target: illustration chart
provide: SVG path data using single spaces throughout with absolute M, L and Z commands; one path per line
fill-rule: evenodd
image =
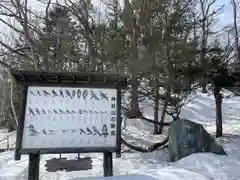
M 69 148 L 92 147 L 116 147 L 116 141 L 116 89 L 77 88 L 47 87 L 30 86 L 28 89 L 23 136 L 22 148 L 28 149 L 35 148 Z

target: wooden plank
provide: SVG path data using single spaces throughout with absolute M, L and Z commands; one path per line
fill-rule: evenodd
M 74 84 L 62 83 L 58 82 L 60 83 L 44 82 L 31 82 L 26 81 L 22 82 L 18 82 L 21 84 L 25 86 L 33 86 L 50 87 L 64 87 L 69 88 L 73 87 L 78 88 L 94 88 L 111 89 L 116 89 L 117 86 L 121 87 L 119 88 L 124 88 L 125 86 L 126 85 L 109 84 L 85 84 L 87 83 L 76 84 L 78 83 Z
M 80 148 L 59 148 L 51 149 L 53 148 L 45 149 L 40 149 L 42 148 L 36 149 L 21 149 L 20 152 L 22 154 L 35 154 L 39 152 L 41 154 L 58 154 L 62 153 L 66 154 L 69 153 L 96 153 L 108 151 L 111 152 L 116 152 L 118 148 L 116 147 L 84 147 Z
M 19 82 L 33 82 L 50 83 L 57 83 L 59 82 L 66 83 L 70 84 L 81 83 L 85 82 L 91 84 L 97 83 L 101 83 L 105 84 L 107 83 L 127 85 L 127 76 L 124 74 L 101 73 L 95 73 L 87 72 L 89 73 L 73 72 L 45 72 L 35 71 L 37 72 L 31 71 L 18 71 L 12 70 L 12 76 Z M 88 81 L 90 76 L 91 80 L 91 83 Z
M 20 115 L 18 120 L 18 124 L 16 140 L 15 153 L 14 159 L 16 160 L 20 160 L 21 158 L 21 154 L 20 152 L 22 144 L 23 132 L 24 127 L 25 111 L 26 103 L 27 99 L 27 95 L 28 87 L 24 86 L 23 89 L 22 102 L 21 106 Z
M 54 75 L 61 76 L 86 76 L 90 75 L 97 76 L 101 75 L 114 76 L 126 76 L 125 74 L 121 73 L 116 73 L 106 72 L 108 73 L 102 72 L 57 72 L 59 71 L 54 72 L 50 71 L 52 72 L 46 71 L 31 71 L 19 70 L 11 69 L 11 73 L 15 74 L 19 74 L 20 76 L 20 74 L 31 75 L 41 75 L 56 76 Z

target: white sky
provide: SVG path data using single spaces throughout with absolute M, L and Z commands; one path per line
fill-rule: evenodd
M 220 18 L 219 22 L 216 24 L 217 28 L 221 28 L 226 25 L 232 23 L 230 24 L 234 23 L 232 21 L 233 17 L 232 12 L 232 5 L 230 3 L 231 0 L 217 0 L 214 6 L 217 8 L 218 7 L 223 4 L 225 4 L 226 8 L 225 7 L 225 12 L 222 14 L 221 14 L 219 18 Z M 34 9 L 39 9 L 44 8 L 44 5 L 36 0 L 29 0 L 28 2 L 30 7 L 31 6 Z M 0 32 L 4 32 L 8 31 L 6 27 L 6 26 L 1 25 L 1 22 L 0 24 Z M 93 4 L 99 7 L 100 7 L 100 0 L 92 0 Z M 104 8 L 103 4 L 102 3 L 101 8 L 103 12 Z M 120 0 L 122 5 L 124 0 Z M 62 0 L 58 0 L 59 2 L 64 1 Z M 52 0 L 53 2 L 57 0 Z
M 232 8 L 230 2 L 232 0 L 217 0 L 215 4 L 215 7 L 217 7 L 223 4 L 225 4 L 226 8 L 225 11 L 221 16 L 221 20 L 219 25 L 225 25 L 231 22 L 232 18 Z M 41 9 L 41 7 L 37 1 L 38 0 L 29 0 L 29 5 L 35 8 L 36 6 L 39 10 L 40 7 Z M 97 6 L 100 6 L 100 0 L 92 0 L 93 4 Z M 120 0 L 122 4 L 123 1 L 124 0 Z M 102 7 L 103 9 L 103 4 Z M 62 0 L 58 0 L 60 1 Z
M 232 23 L 233 17 L 232 10 L 232 6 L 230 2 L 232 0 L 217 0 L 215 6 L 217 6 L 215 7 L 220 6 L 224 4 L 226 8 L 225 9 L 224 13 L 222 14 L 221 15 L 221 20 L 219 22 L 220 24 L 218 25 L 225 25 L 231 23 Z

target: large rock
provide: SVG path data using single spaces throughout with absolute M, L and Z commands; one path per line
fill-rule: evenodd
M 169 130 L 169 143 L 168 147 L 169 151 L 169 155 L 170 161 L 176 161 L 180 159 L 193 153 L 206 152 L 210 152 L 221 155 L 226 155 L 226 153 L 222 147 L 215 142 L 213 138 L 204 128 L 201 124 L 195 123 L 189 120 L 184 119 L 180 119 L 175 121 L 170 125 Z

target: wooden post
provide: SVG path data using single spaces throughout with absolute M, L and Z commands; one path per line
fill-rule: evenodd
M 113 176 L 113 153 L 111 152 L 109 152 L 109 176 Z
M 154 106 L 154 121 L 158 122 L 159 117 L 158 113 L 159 105 L 159 87 L 157 86 L 155 90 Z M 154 130 L 153 134 L 159 134 L 159 125 L 156 123 L 154 123 Z
M 27 97 L 28 88 L 29 87 L 25 86 L 23 88 L 23 94 L 22 98 L 21 107 L 20 115 L 18 121 L 17 133 L 16 137 L 16 141 L 15 152 L 14 159 L 16 160 L 20 160 L 21 158 L 21 154 L 20 152 L 22 144 L 23 132 L 24 126 L 25 112 Z
M 221 137 L 223 135 L 222 124 L 222 96 L 220 92 L 221 89 L 218 84 L 215 83 L 214 86 L 214 93 L 216 108 L 216 137 Z
M 39 180 L 39 170 L 40 158 L 40 154 L 38 153 L 36 154 L 29 154 L 29 158 L 28 173 L 28 180 Z
M 121 157 L 121 151 L 119 152 L 118 150 L 116 153 L 116 156 L 114 157 L 119 158 Z
M 112 152 L 104 152 L 103 155 L 103 165 L 104 173 L 104 177 L 113 176 L 113 159 Z
M 107 177 L 108 175 L 108 159 L 107 154 L 108 156 L 107 152 L 104 152 L 103 155 L 103 165 L 104 177 Z
M 121 156 L 121 127 L 122 123 L 121 110 L 121 89 L 119 88 L 117 88 L 117 118 L 116 116 L 117 120 L 117 127 L 119 127 L 119 131 L 117 131 L 117 142 L 118 150 L 116 152 L 116 158 L 120 158 Z

